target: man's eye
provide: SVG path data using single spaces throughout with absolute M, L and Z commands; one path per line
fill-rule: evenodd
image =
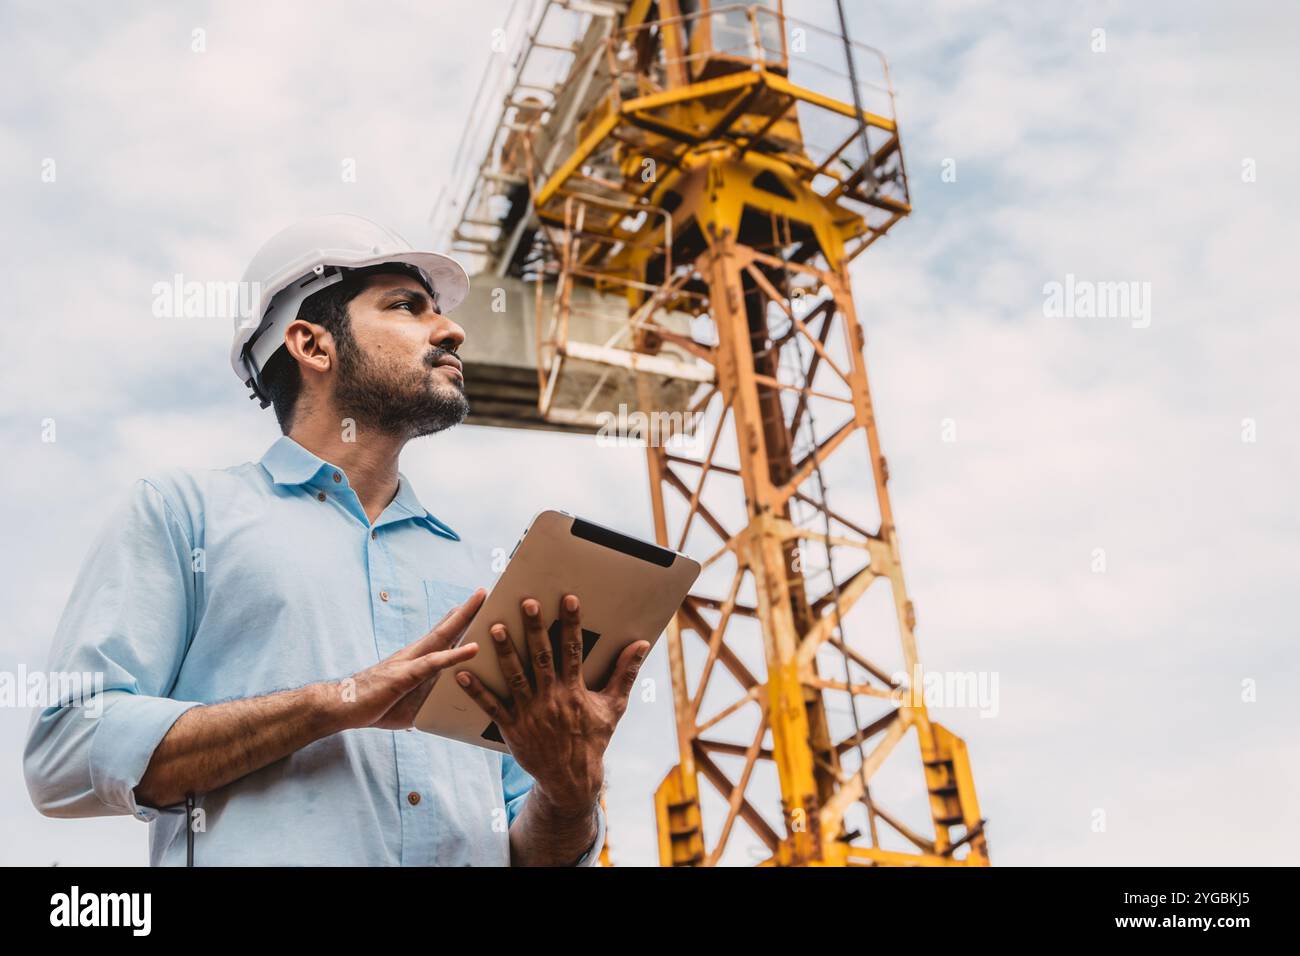
M 413 303 L 409 301 L 400 301 L 402 302 L 395 303 L 395 307 L 404 307 L 409 310 L 413 310 Z

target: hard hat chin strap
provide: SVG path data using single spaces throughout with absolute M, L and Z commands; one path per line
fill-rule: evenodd
M 285 330 L 298 315 L 303 303 L 313 295 L 344 280 L 347 270 L 332 266 L 317 266 L 310 273 L 286 287 L 274 296 L 257 330 L 243 346 L 241 358 L 248 376 L 245 382 L 252 392 L 250 399 L 260 400 L 260 408 L 266 408 L 271 404 L 270 397 L 261 379 L 261 371 L 275 352 L 284 345 L 283 338 Z

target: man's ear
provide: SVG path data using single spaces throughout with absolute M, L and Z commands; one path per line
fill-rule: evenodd
M 297 318 L 288 326 L 285 333 L 285 342 L 287 350 L 304 371 L 314 371 L 322 374 L 335 367 L 336 355 L 336 346 L 332 336 L 324 327 Z

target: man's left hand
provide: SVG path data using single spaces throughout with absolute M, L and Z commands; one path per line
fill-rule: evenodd
M 571 808 L 574 813 L 588 813 L 599 796 L 604 780 L 603 756 L 615 728 L 624 713 L 640 667 L 651 646 L 646 640 L 638 641 L 623 650 L 603 690 L 588 689 L 582 673 L 583 652 L 579 599 L 570 593 L 560 600 L 560 663 L 555 661 L 549 637 L 541 619 L 539 602 L 530 597 L 520 601 L 525 638 L 532 667 L 531 681 L 503 622 L 495 624 L 489 629 L 502 673 L 510 690 L 510 699 L 502 700 L 469 671 L 457 672 L 457 680 L 479 707 L 494 721 L 517 763 L 535 779 L 535 785 L 556 808 Z

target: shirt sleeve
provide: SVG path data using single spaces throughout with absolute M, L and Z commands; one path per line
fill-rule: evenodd
M 503 754 L 502 762 L 503 790 L 507 807 L 508 821 L 511 826 L 521 811 L 535 781 L 526 771 L 521 768 L 511 755 Z M 592 843 L 574 866 L 599 866 L 600 853 L 605 841 L 606 821 L 604 808 L 598 803 L 596 808 L 597 820 L 597 833 Z
M 154 483 L 141 479 L 91 546 L 56 630 L 47 666 L 51 695 L 33 715 L 23 755 L 24 774 L 31 799 L 40 813 L 57 818 L 128 814 L 150 822 L 165 808 L 140 805 L 133 794 L 157 746 L 180 715 L 200 702 L 179 701 L 168 696 L 178 674 L 191 631 L 196 590 L 194 560 L 188 534 Z

